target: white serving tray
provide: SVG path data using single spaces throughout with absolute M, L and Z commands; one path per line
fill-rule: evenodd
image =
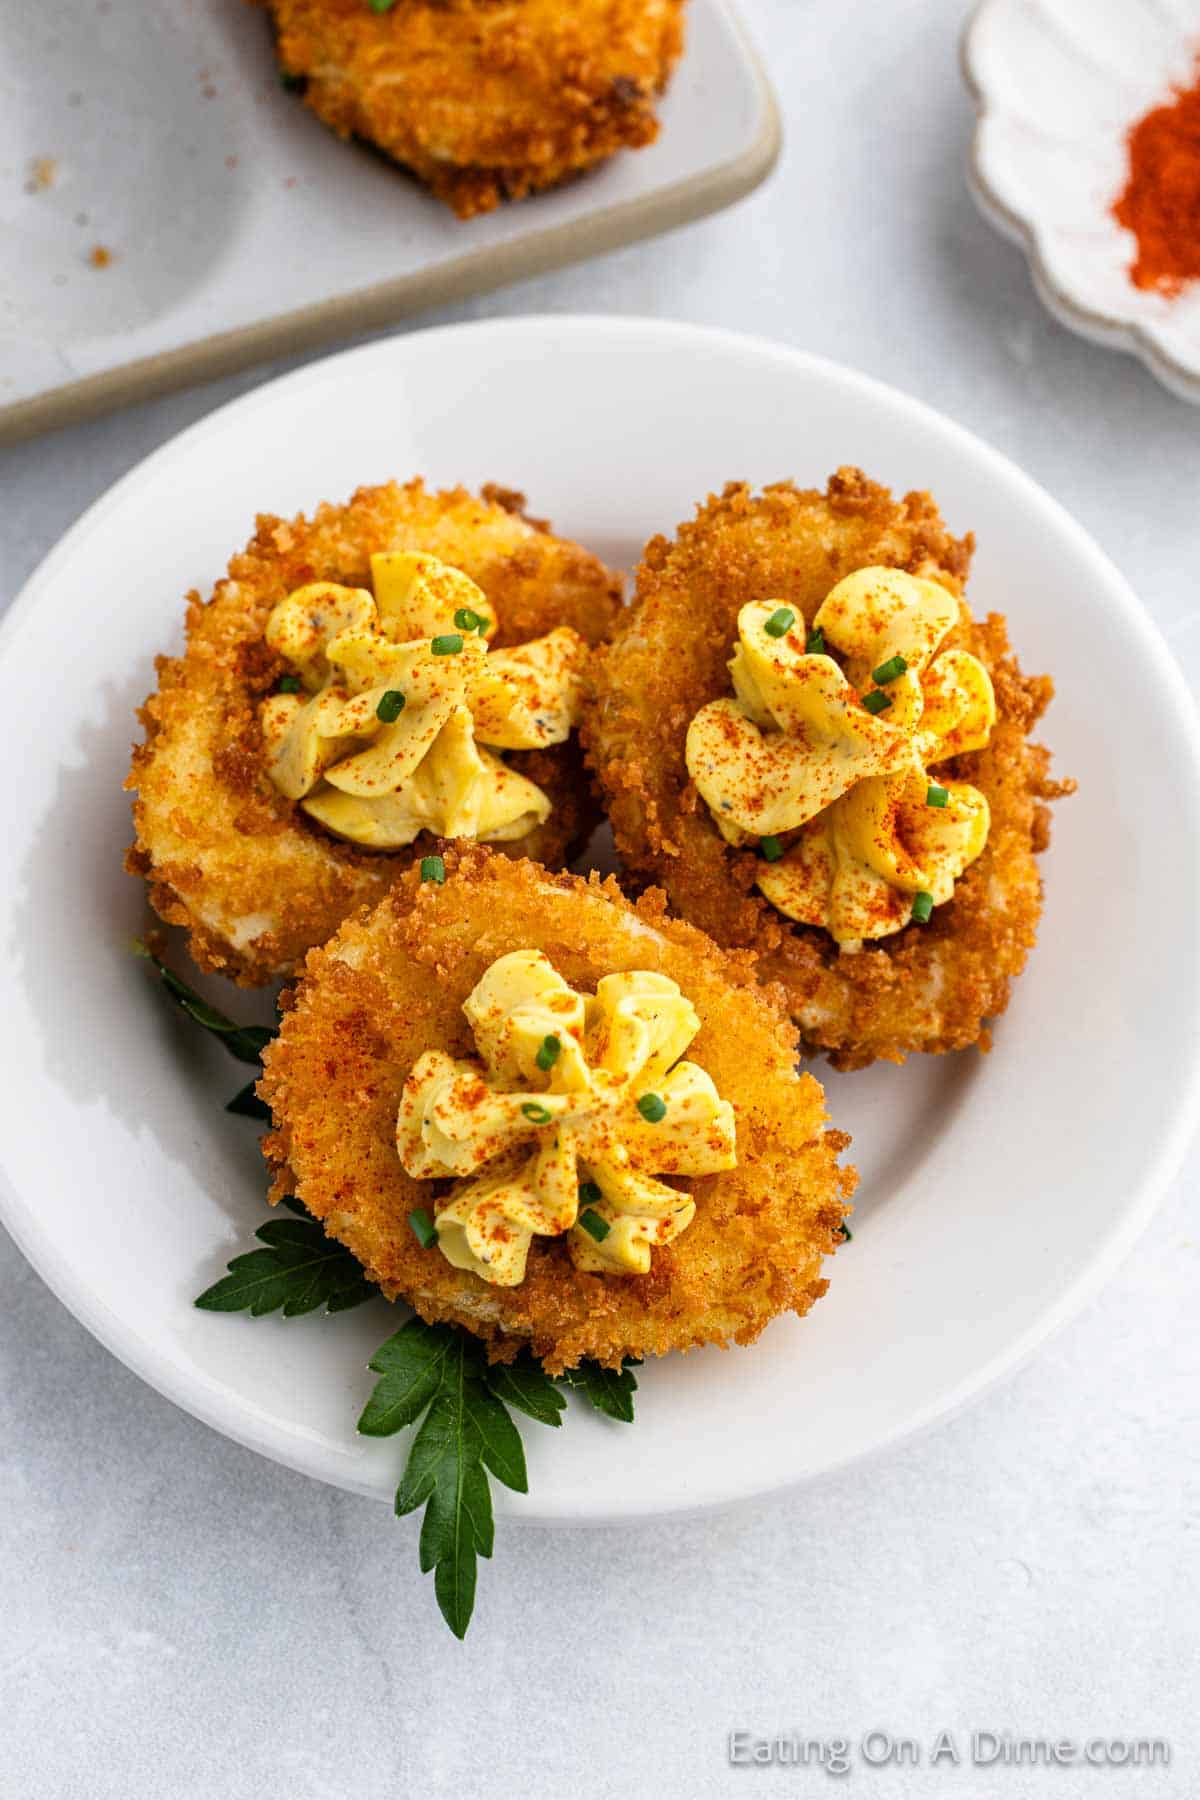
M 715 211 L 747 193 L 771 171 L 780 143 L 778 112 L 763 70 L 725 0 L 690 0 L 687 50 L 661 108 L 662 134 L 654 147 L 618 157 L 582 181 L 469 222 L 459 221 L 412 180 L 366 150 L 341 143 L 280 82 L 266 13 L 232 0 L 193 0 L 185 7 L 59 0 L 55 7 L 9 6 L 0 39 L 0 443 L 166 389 L 305 347 L 617 247 Z M 107 267 L 91 266 L 97 245 L 112 253 Z

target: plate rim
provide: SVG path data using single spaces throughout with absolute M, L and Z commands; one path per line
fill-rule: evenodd
M 728 21 L 740 45 L 759 100 L 759 129 L 751 144 L 727 162 L 556 225 L 539 228 L 503 244 L 473 247 L 432 269 L 406 274 L 207 336 L 63 384 L 0 408 L 0 448 L 192 385 L 232 375 L 263 360 L 314 351 L 340 335 L 379 330 L 416 313 L 489 293 L 647 240 L 725 210 L 757 189 L 772 174 L 784 146 L 781 110 L 762 57 L 733 0 L 709 0 Z
M 464 334 L 501 340 L 534 335 L 548 357 L 563 339 L 586 340 L 598 332 L 643 343 L 650 337 L 717 353 L 762 357 L 856 389 L 869 399 L 903 407 L 972 453 L 1054 524 L 1105 579 L 1106 596 L 1141 643 L 1189 759 L 1179 772 L 1200 809 L 1200 725 L 1192 695 L 1162 633 L 1112 559 L 1060 502 L 1005 454 L 931 405 L 846 364 L 766 338 L 723 328 L 648 317 L 594 314 L 527 314 L 441 325 L 345 349 L 261 384 L 210 412 L 155 448 L 90 504 L 34 569 L 0 622 L 0 661 L 58 569 L 156 465 L 228 426 L 231 415 L 269 405 L 280 388 L 303 389 L 348 362 L 424 355 L 433 339 L 461 340 Z M 540 1514 L 535 1503 L 503 1505 L 505 1518 L 543 1526 L 606 1525 L 634 1518 L 677 1517 L 717 1510 L 803 1486 L 872 1459 L 950 1419 L 1016 1372 L 1106 1284 L 1149 1223 L 1200 1125 L 1200 1042 L 1196 1043 L 1174 1117 L 1117 1220 L 1053 1303 L 985 1365 L 863 1447 L 856 1448 L 811 1471 L 681 1500 L 634 1496 L 617 1510 L 595 1511 L 576 1506 Z M 0 1168 L 0 1222 L 56 1298 L 119 1361 L 172 1403 L 235 1442 L 297 1472 L 373 1499 L 383 1498 L 375 1482 L 357 1478 L 353 1468 L 331 1469 L 326 1445 L 314 1452 L 301 1433 L 279 1426 L 273 1415 L 241 1397 L 234 1401 L 218 1381 L 161 1353 L 95 1296 L 38 1226 L 38 1214 L 16 1192 L 5 1169 Z

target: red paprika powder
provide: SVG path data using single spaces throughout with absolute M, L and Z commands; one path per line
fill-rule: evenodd
M 1117 220 L 1134 234 L 1138 249 L 1128 272 L 1133 285 L 1175 297 L 1187 282 L 1200 278 L 1200 64 L 1192 86 L 1176 90 L 1174 98 L 1147 112 L 1128 132 L 1129 172 L 1125 188 L 1112 210 Z

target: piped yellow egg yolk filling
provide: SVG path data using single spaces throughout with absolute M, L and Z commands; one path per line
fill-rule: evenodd
M 607 975 L 588 996 L 572 989 L 539 950 L 518 950 L 493 962 L 463 1005 L 478 1048 L 475 1059 L 456 1059 L 438 1050 L 421 1055 L 405 1085 L 397 1126 L 398 1156 L 409 1175 L 419 1179 L 454 1178 L 454 1186 L 434 1208 L 438 1246 L 450 1263 L 498 1286 L 516 1286 L 523 1280 L 532 1236 L 567 1236 L 570 1256 L 578 1269 L 624 1275 L 649 1273 L 652 1247 L 668 1244 L 690 1225 L 696 1210 L 691 1195 L 654 1177 L 706 1175 L 736 1167 L 734 1114 L 702 1067 L 680 1058 L 701 1026 L 696 1011 L 672 979 L 645 970 Z
M 815 615 L 811 632 L 795 609 L 775 601 L 748 603 L 738 614 L 738 641 L 730 665 L 734 695 L 705 705 L 690 722 L 685 751 L 688 771 L 724 837 L 735 846 L 757 842 L 763 860 L 756 886 L 784 916 L 825 929 L 845 948 L 894 933 L 952 897 L 956 881 L 985 847 L 991 819 L 986 797 L 968 782 L 930 777 L 938 763 L 987 745 L 997 714 L 987 669 L 970 652 L 940 647 L 961 616 L 957 598 L 938 583 L 886 567 L 866 567 L 834 586 Z
M 276 787 L 337 837 L 374 849 L 395 849 L 411 843 L 420 832 L 497 842 L 520 838 L 550 815 L 551 802 L 541 788 L 509 767 L 500 753 L 563 743 L 578 718 L 586 645 L 566 626 L 516 648 L 490 651 L 488 640 L 498 627 L 494 608 L 468 576 L 429 555 L 387 551 L 371 556 L 373 593 L 324 581 L 302 586 L 276 605 L 268 621 L 265 640 L 290 666 L 287 688 L 263 701 L 260 716 L 270 775 Z

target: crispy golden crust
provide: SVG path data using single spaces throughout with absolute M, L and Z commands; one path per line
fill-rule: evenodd
M 659 536 L 646 547 L 636 596 L 613 640 L 592 662 L 593 697 L 583 728 L 584 745 L 604 792 L 619 852 L 632 872 L 662 882 L 675 909 L 725 945 L 756 951 L 764 978 L 781 982 L 805 1039 L 843 1069 L 986 1042 L 985 1021 L 999 1014 L 1034 942 L 1042 893 L 1033 855 L 1048 842 L 1048 800 L 1071 785 L 1049 782 L 1047 752 L 1026 737 L 1054 693 L 1049 677 L 1024 678 L 1010 652 L 1002 616 L 975 623 L 967 612 L 949 640 L 973 651 L 990 668 L 999 718 L 989 747 L 942 766 L 986 793 L 993 817 L 988 846 L 928 926 L 914 926 L 857 954 L 841 954 L 825 932 L 788 921 L 754 891 L 755 857 L 726 847 L 689 780 L 683 753 L 687 727 L 698 707 L 728 691 L 728 658 L 742 604 L 771 597 L 795 604 L 809 620 L 835 581 L 857 568 L 880 563 L 937 578 L 961 597 L 974 541 L 950 536 L 930 496 L 912 493 L 902 501 L 849 467 L 832 476 L 825 494 L 781 483 L 756 495 L 744 484 L 730 484 L 670 541 Z
M 667 917 L 661 894 L 630 904 L 613 881 L 586 881 L 492 855 L 474 845 L 449 854 L 446 886 L 421 884 L 412 871 L 373 912 L 347 921 L 330 944 L 312 952 L 278 1040 L 268 1050 L 259 1091 L 272 1109 L 276 1129 L 262 1141 L 275 1175 L 273 1197 L 293 1192 L 360 1260 L 391 1297 L 403 1296 L 428 1320 L 453 1320 L 488 1340 L 493 1359 L 509 1359 L 525 1341 L 553 1372 L 590 1356 L 614 1367 L 624 1355 L 652 1355 L 712 1342 L 749 1342 L 782 1310 L 803 1314 L 825 1289 L 821 1258 L 833 1251 L 854 1176 L 836 1165 L 847 1136 L 825 1128 L 824 1092 L 813 1077 L 796 1071 L 796 1035 L 775 992 L 757 985 L 751 959 L 721 952 L 695 928 Z M 655 1250 L 651 1273 L 645 1278 L 587 1275 L 575 1270 L 561 1240 L 533 1240 L 525 1282 L 504 1290 L 451 1267 L 437 1249 L 421 1250 L 406 1220 L 439 1189 L 408 1177 L 396 1155 L 395 1126 L 404 1078 L 423 1051 L 438 1047 L 463 1056 L 474 1048 L 461 1004 L 494 958 L 526 946 L 541 948 L 571 984 L 590 990 L 605 973 L 640 968 L 663 972 L 680 983 L 703 1023 L 687 1054 L 708 1070 L 737 1116 L 739 1164 L 734 1171 L 687 1182 L 698 1204 L 694 1222 L 672 1245 Z
M 257 707 L 284 669 L 262 638 L 270 611 L 292 588 L 316 578 L 369 587 L 369 554 L 390 547 L 428 551 L 465 570 L 495 603 L 501 624 L 496 644 L 519 642 L 568 624 L 593 645 L 610 629 L 619 603 L 620 583 L 590 554 L 523 516 L 521 495 L 490 486 L 478 498 L 461 488 L 433 494 L 419 481 L 360 489 L 346 506 L 321 505 L 311 519 L 259 517 L 257 533 L 205 605 L 194 592 L 189 598 L 186 655 L 158 660 L 159 688 L 140 711 L 146 741 L 135 749 L 130 777 L 136 838 L 126 866 L 149 881 L 151 902 L 164 920 L 189 929 L 191 953 L 199 965 L 253 986 L 287 974 L 355 908 L 378 899 L 404 867 L 436 846 L 424 836 L 407 850 L 387 854 L 362 851 L 332 839 L 275 789 L 263 766 Z M 514 755 L 511 762 L 547 791 L 554 805 L 547 822 L 505 850 L 560 866 L 594 821 L 577 744 Z
M 625 147 L 644 147 L 659 133 L 654 104 L 683 48 L 683 0 L 505 0 L 399 0 L 385 13 L 375 13 L 365 0 L 267 0 L 276 22 L 281 67 L 304 80 L 307 105 L 339 135 L 364 138 L 412 170 L 463 219 L 572 177 Z

